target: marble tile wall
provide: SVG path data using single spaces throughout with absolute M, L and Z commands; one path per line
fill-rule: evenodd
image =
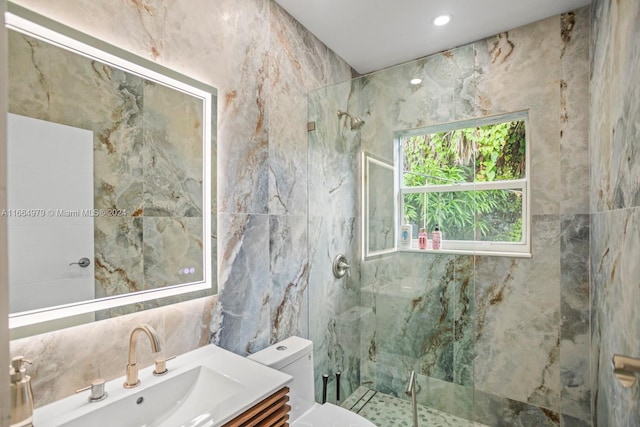
M 637 309 L 640 299 L 640 267 L 638 263 L 638 250 L 640 243 L 640 164 L 638 153 L 638 143 L 640 136 L 640 83 L 637 76 L 640 72 L 640 51 L 637 46 L 640 33 L 640 2 L 597 0 L 592 3 L 590 82 L 590 160 L 591 170 L 590 199 L 591 225 L 591 363 L 592 415 L 593 425 L 606 426 L 640 425 L 639 387 L 625 388 L 614 378 L 611 366 L 612 355 L 618 353 L 640 358 L 640 341 L 638 334 L 640 319 Z
M 362 262 L 360 301 L 350 303 L 361 316 L 359 328 L 361 347 L 360 380 L 363 385 L 402 397 L 410 371 L 416 369 L 424 391 L 418 398 L 424 403 L 470 419 L 475 411 L 478 421 L 490 424 L 506 419 L 523 425 L 562 425 L 589 425 L 590 416 L 588 294 L 589 203 L 586 188 L 589 174 L 586 97 L 588 92 L 588 54 L 590 12 L 587 8 L 537 22 L 472 44 L 353 80 L 350 90 L 326 89 L 321 100 L 310 101 L 332 114 L 331 104 L 341 104 L 335 97 L 368 123 L 358 132 L 361 148 L 385 159 L 393 159 L 393 131 L 522 110 L 528 110 L 531 141 L 532 223 L 532 259 L 402 253 Z M 339 141 L 342 133 L 325 135 L 339 155 L 345 147 Z M 422 77 L 423 83 L 415 87 L 408 83 L 412 77 Z M 335 322 L 343 318 L 340 311 L 333 310 Z M 311 313 L 315 311 L 316 299 L 311 299 Z M 318 286 L 311 276 L 310 289 Z M 318 196 L 310 187 L 309 198 Z M 328 152 L 323 155 L 328 158 L 337 154 Z
M 247 354 L 294 334 L 307 336 L 309 332 L 308 302 L 310 297 L 309 280 L 314 265 L 312 244 L 318 237 L 307 233 L 307 211 L 317 207 L 307 203 L 307 123 L 309 119 L 307 111 L 308 91 L 351 78 L 351 69 L 290 16 L 273 2 L 265 2 L 268 21 L 262 24 L 264 34 L 254 28 L 256 38 L 251 49 L 264 49 L 262 55 L 253 51 L 251 58 L 265 56 L 265 61 L 257 70 L 270 76 L 254 90 L 249 90 L 242 101 L 251 104 L 238 107 L 241 112 L 257 108 L 257 127 L 248 129 L 251 143 L 244 146 L 226 146 L 221 156 L 236 165 L 235 155 L 240 155 L 238 162 L 249 164 L 223 171 L 220 180 L 223 185 L 234 186 L 221 194 L 221 222 L 230 221 L 235 224 L 221 231 L 220 238 L 227 250 L 221 256 L 220 281 L 225 288 L 220 295 L 222 311 L 216 311 L 215 318 L 222 328 L 212 333 L 211 341 L 241 354 Z M 252 224 L 250 236 L 241 232 L 248 224 Z M 269 125 L 269 133 L 263 137 L 261 128 Z M 240 99 L 228 97 L 224 100 L 235 104 Z M 350 236 L 348 228 L 341 233 Z M 241 298 L 250 293 L 252 298 Z
M 477 390 L 536 406 L 552 422 L 562 423 L 571 418 L 587 421 L 590 416 L 587 349 L 589 344 L 588 321 L 588 248 L 587 193 L 582 190 L 589 173 L 586 148 L 588 117 L 583 98 L 588 91 L 585 64 L 588 60 L 589 10 L 584 8 L 575 12 L 551 18 L 489 39 L 477 52 L 481 76 L 477 85 L 479 104 L 483 112 L 496 113 L 509 109 L 529 109 L 529 130 L 531 136 L 532 228 L 533 258 L 529 260 L 479 259 L 476 266 L 476 336 L 475 385 Z
M 43 2 L 36 0 L 18 0 L 20 5 L 218 88 L 218 188 L 217 211 L 219 215 L 217 234 L 212 236 L 219 249 L 219 283 L 224 289 L 218 297 L 209 297 L 10 342 L 11 354 L 24 353 L 36 359 L 32 370 L 37 407 L 69 394 L 99 374 L 107 379 L 122 376 L 128 334 L 134 325 L 147 321 L 164 334 L 170 351 L 179 354 L 211 341 L 243 355 L 260 349 L 279 339 L 295 334 L 307 336 L 309 329 L 307 310 L 311 264 L 307 246 L 307 103 L 308 91 L 351 79 L 351 68 L 271 0 L 223 0 L 212 5 L 208 0 L 191 0 L 188 7 L 172 1 L 120 2 L 85 0 Z M 327 236 L 340 229 L 346 244 L 335 245 L 346 252 L 355 246 L 353 214 L 348 221 L 335 221 L 326 225 Z

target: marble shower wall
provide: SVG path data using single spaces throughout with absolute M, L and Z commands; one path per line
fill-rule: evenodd
M 638 150 L 640 138 L 640 62 L 640 3 L 636 1 L 595 0 L 592 5 L 591 34 L 590 128 L 591 200 L 591 318 L 591 367 L 593 424 L 603 426 L 627 426 L 640 425 L 640 392 L 638 386 L 623 388 L 613 375 L 610 358 L 617 353 L 640 358 L 640 316 L 637 309 L 640 304 L 640 266 L 638 262 L 638 250 L 640 242 L 640 154 Z
M 117 215 L 95 216 L 95 293 L 97 298 L 173 285 L 202 279 L 202 131 L 203 102 L 199 99 L 25 35 L 9 31 L 9 112 L 89 130 L 94 134 L 94 204 L 84 209 L 119 210 Z M 181 273 L 185 267 L 195 267 L 195 272 L 186 277 Z M 69 207 L 62 205 L 55 208 L 64 209 Z
M 230 224 L 221 230 L 220 239 L 225 249 L 221 257 L 220 282 L 224 287 L 215 319 L 221 328 L 212 330 L 211 341 L 240 354 L 252 353 L 291 335 L 308 336 L 310 327 L 308 309 L 313 252 L 309 247 L 316 237 L 308 234 L 307 212 L 318 207 L 307 202 L 307 148 L 308 94 L 310 90 L 350 79 L 352 70 L 274 2 L 265 2 L 265 22 L 252 29 L 255 33 L 248 58 L 263 59 L 248 78 L 257 78 L 256 87 L 243 89 L 243 96 L 235 92 L 226 94 L 224 101 L 237 114 L 255 113 L 255 117 L 246 119 L 257 126 L 237 130 L 251 143 L 223 147 L 220 181 L 222 185 L 220 215 L 222 224 Z M 221 120 L 221 133 L 225 133 L 228 124 Z
M 585 7 L 575 12 L 558 16 L 488 39 L 476 47 L 479 78 L 477 84 L 477 107 L 484 113 L 493 114 L 513 110 L 528 109 L 531 158 L 532 259 L 476 258 L 476 334 L 475 387 L 483 393 L 504 398 L 504 402 L 518 402 L 530 405 L 525 413 L 537 412 L 546 425 L 587 423 L 590 417 L 589 359 L 587 353 L 589 342 L 588 315 L 588 202 L 584 183 L 589 175 L 586 96 L 588 92 L 588 46 L 590 11 Z
M 360 303 L 340 294 L 353 317 L 360 316 L 359 326 L 342 338 L 346 341 L 361 340 L 361 384 L 402 397 L 411 370 L 418 372 L 422 390 L 420 402 L 464 417 L 492 425 L 508 421 L 516 425 L 588 425 L 590 421 L 589 349 L 588 238 L 589 233 L 587 184 L 589 174 L 587 124 L 589 12 L 588 7 L 506 32 L 491 38 L 356 79 L 348 89 L 344 84 L 325 90 L 327 99 L 311 100 L 311 104 L 342 104 L 367 122 L 357 134 L 361 148 L 387 160 L 393 160 L 393 132 L 452 121 L 525 110 L 529 116 L 528 131 L 531 137 L 532 259 L 400 253 L 361 263 Z M 327 134 L 328 159 L 356 146 L 342 143 L 345 129 L 337 134 Z M 345 319 L 344 310 L 329 307 L 330 324 L 338 325 Z M 326 300 L 311 299 L 311 312 L 321 311 Z M 422 77 L 422 85 L 409 85 L 410 78 Z M 327 221 L 336 210 L 335 202 L 325 213 Z M 323 105 L 324 110 L 333 115 L 335 108 Z M 310 288 L 320 287 L 312 276 Z M 309 197 L 321 193 L 310 190 Z
M 163 332 L 170 352 L 180 354 L 210 341 L 243 355 L 260 349 L 277 340 L 295 334 L 307 336 L 309 328 L 307 311 L 310 268 L 307 228 L 307 94 L 311 90 L 351 79 L 351 68 L 271 0 L 225 0 L 221 1 L 191 0 L 188 5 L 168 0 L 117 2 L 106 0 L 58 0 L 50 2 L 19 0 L 20 5 L 218 88 L 218 230 L 212 237 L 219 250 L 219 285 L 225 288 L 218 297 L 205 298 L 11 342 L 11 354 L 23 353 L 36 359 L 31 370 L 37 407 L 69 394 L 98 375 L 110 380 L 123 374 L 129 332 L 136 323 L 148 322 Z

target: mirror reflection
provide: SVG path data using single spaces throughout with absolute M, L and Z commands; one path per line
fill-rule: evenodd
M 211 266 L 211 137 L 215 122 L 215 89 L 189 86 L 169 71 L 170 79 L 158 79 L 157 65 L 147 76 L 139 63 L 132 69 L 79 53 L 77 47 L 62 46 L 28 30 L 13 28 L 9 23 L 8 209 L 3 214 L 8 217 L 10 302 L 11 317 L 100 301 L 111 302 L 73 312 L 90 312 L 166 296 L 211 287 L 216 275 Z M 160 294 L 154 292 L 162 289 L 171 290 Z

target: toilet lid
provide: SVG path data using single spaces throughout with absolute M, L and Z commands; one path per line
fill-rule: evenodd
M 361 416 L 348 410 L 328 403 L 322 405 L 316 404 L 309 410 L 292 423 L 290 427 L 375 427 L 377 426 Z

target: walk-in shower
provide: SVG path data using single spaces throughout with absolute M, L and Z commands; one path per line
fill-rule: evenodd
M 580 191 L 575 190 L 588 178 L 588 150 L 576 150 L 585 134 L 569 130 L 583 129 L 578 91 L 561 94 L 555 82 L 568 78 L 567 87 L 588 87 L 588 74 L 560 71 L 584 68 L 586 59 L 575 66 L 576 55 L 560 55 L 560 43 L 537 43 L 555 21 L 545 21 L 508 34 L 515 46 L 526 46 L 526 54 L 505 54 L 496 62 L 496 45 L 503 37 L 470 45 L 309 92 L 308 121 L 317 124 L 307 135 L 307 213 L 308 269 L 299 273 L 308 276 L 308 331 L 313 342 L 318 402 L 322 395 L 322 375 L 328 375 L 329 401 L 334 402 L 337 372 L 341 372 L 341 404 L 382 427 L 414 425 L 413 394 L 406 396 L 407 382 L 413 370 L 418 424 L 455 426 L 508 425 L 536 426 L 587 425 L 590 415 L 589 356 L 588 239 L 589 215 L 563 213 Z M 398 233 L 403 222 L 399 201 L 408 199 L 412 192 L 400 193 L 401 152 L 402 133 L 442 126 L 441 140 L 451 142 L 446 151 L 432 139 L 412 139 L 417 147 L 433 147 L 433 151 L 450 161 L 451 170 L 468 166 L 455 162 L 461 155 L 448 125 L 527 111 L 526 165 L 531 165 L 531 208 L 522 210 L 529 215 L 532 256 L 488 255 L 480 250 L 455 250 L 452 227 L 442 229 L 445 243 L 440 251 L 399 248 Z M 495 211 L 480 210 L 481 197 L 501 193 L 489 188 L 483 195 L 476 187 L 462 190 L 444 179 L 423 199 L 439 201 L 447 221 L 463 218 L 454 208 L 468 206 L 468 230 L 475 231 L 488 224 L 504 224 Z M 580 52 L 588 52 L 587 10 L 574 27 L 571 43 L 581 43 Z M 485 168 L 500 166 L 500 155 L 514 157 L 522 151 L 515 150 L 473 158 Z M 348 259 L 349 274 L 334 278 L 332 267 L 336 253 Z M 428 169 L 432 157 L 424 156 L 424 175 L 451 178 L 449 171 Z M 568 119 L 557 112 L 568 106 L 574 109 Z M 418 75 L 424 80 L 419 88 L 408 83 Z M 577 178 L 564 179 L 566 170 L 579 171 Z M 511 186 L 505 200 L 516 205 Z M 543 72 L 529 65 L 546 64 Z M 469 132 L 483 133 L 472 125 Z M 574 206 L 584 206 L 581 197 Z

